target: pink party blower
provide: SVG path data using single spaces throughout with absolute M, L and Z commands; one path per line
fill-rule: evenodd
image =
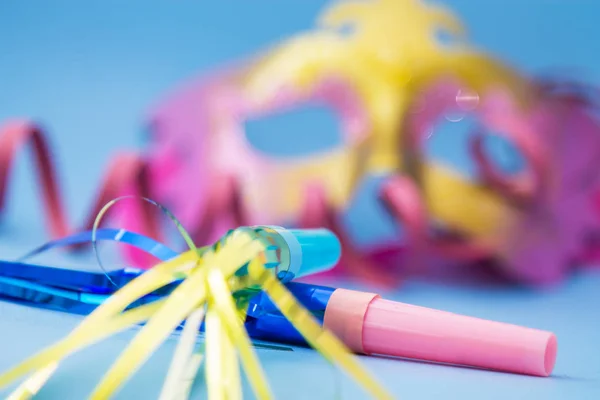
M 554 368 L 557 352 L 557 340 L 554 333 L 459 315 L 451 313 L 382 299 L 376 294 L 360 292 L 337 288 L 332 294 L 325 311 L 324 326 L 330 329 L 356 353 L 385 355 L 474 367 L 545 377 L 549 376 Z

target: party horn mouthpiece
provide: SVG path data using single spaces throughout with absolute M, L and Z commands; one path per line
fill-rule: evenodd
M 554 367 L 557 353 L 557 340 L 554 334 L 550 332 L 480 319 L 382 299 L 378 295 L 342 289 L 337 289 L 331 297 L 324 318 L 324 325 L 330 329 L 356 353 L 386 355 L 489 369 L 545 377 L 550 375 Z

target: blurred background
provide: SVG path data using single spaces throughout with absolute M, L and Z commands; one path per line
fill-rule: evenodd
M 32 117 L 47 126 L 72 224 L 81 221 L 92 201 L 109 157 L 120 149 L 144 149 L 144 123 L 148 112 L 164 95 L 187 80 L 233 60 L 242 59 L 284 38 L 309 28 L 325 1 L 305 0 L 236 2 L 232 1 L 85 1 L 0 1 L 0 121 L 16 117 Z M 600 336 L 600 298 L 596 290 L 600 281 L 597 275 L 575 276 L 559 288 L 541 294 L 514 289 L 491 291 L 432 286 L 421 283 L 407 284 L 395 296 L 408 302 L 556 331 L 560 342 L 556 378 L 547 382 L 497 374 L 488 375 L 423 366 L 370 362 L 391 383 L 400 371 L 406 377 L 397 382 L 399 394 L 407 394 L 406 398 L 433 398 L 441 393 L 436 388 L 423 388 L 432 376 L 450 385 L 450 393 L 469 397 L 504 398 L 590 398 L 600 394 L 600 372 L 598 340 Z M 598 22 L 600 3 L 593 0 L 490 0 L 483 2 L 468 0 L 442 0 L 466 25 L 472 44 L 529 75 L 561 74 L 593 84 L 600 84 L 600 47 Z M 10 257 L 47 240 L 36 184 L 28 157 L 20 157 L 12 174 L 10 195 L 0 223 L 0 253 Z M 338 139 L 334 118 L 326 110 L 309 109 L 248 125 L 248 135 L 257 148 L 276 153 L 303 152 L 334 145 Z M 468 131 L 458 121 L 447 129 L 458 131 L 455 136 L 434 131 L 428 150 L 466 173 L 472 169 L 459 136 Z M 364 240 L 382 233 L 376 225 L 370 226 L 379 232 L 361 230 L 361 219 L 349 221 Z M 286 140 L 266 140 L 284 130 Z M 597 356 L 592 360 L 585 345 L 592 346 Z
M 57 152 L 58 168 L 73 220 L 80 221 L 90 203 L 107 160 L 118 148 L 142 148 L 144 122 L 149 108 L 175 87 L 203 72 L 232 61 L 242 59 L 297 32 L 311 28 L 314 20 L 326 2 L 310 0 L 235 2 L 203 2 L 129 1 L 125 3 L 114 1 L 80 3 L 64 0 L 52 2 L 31 2 L 3 1 L 0 6 L 0 119 L 19 116 L 36 118 L 51 131 L 52 148 Z M 600 48 L 596 18 L 600 10 L 600 5 L 592 0 L 533 0 L 525 2 L 514 0 L 492 0 L 481 3 L 468 0 L 440 2 L 452 9 L 464 23 L 474 44 L 526 73 L 541 74 L 561 72 L 595 84 L 600 80 Z M 308 110 L 274 121 L 265 120 L 258 126 L 250 126 L 248 132 L 258 138 L 272 137 L 275 143 L 256 143 L 260 147 L 281 151 L 303 145 L 298 134 L 309 135 L 303 140 L 307 149 L 331 144 L 337 134 L 332 117 L 325 110 Z M 3 217 L 13 221 L 36 216 L 35 183 L 25 163 L 16 172 L 13 182 L 20 199 L 9 203 L 10 212 Z M 437 133 L 433 138 L 442 142 L 436 147 L 441 156 L 464 168 L 469 161 L 461 154 L 462 144 Z M 276 134 L 283 129 L 286 135 Z

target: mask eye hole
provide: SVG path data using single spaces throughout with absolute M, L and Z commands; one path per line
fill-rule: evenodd
M 490 162 L 496 165 L 497 169 L 508 176 L 512 176 L 524 171 L 527 166 L 526 161 L 519 149 L 509 140 L 499 133 L 493 132 L 488 132 L 483 139 L 483 149 Z
M 245 130 L 246 138 L 253 148 L 264 155 L 275 158 L 302 158 L 328 152 L 342 145 L 342 139 L 340 129 L 340 122 L 333 109 L 320 105 L 308 104 L 300 107 L 270 114 L 257 119 L 250 119 L 245 122 Z
M 484 97 L 480 98 L 477 92 L 452 81 L 443 80 L 423 90 L 421 96 L 416 97 L 408 113 L 409 120 L 408 125 L 416 137 L 410 143 L 414 146 L 422 146 L 428 160 L 436 160 L 453 168 L 464 175 L 476 179 L 479 169 L 470 149 L 470 143 L 476 132 L 481 135 L 481 144 L 483 155 L 489 164 L 508 178 L 513 177 L 527 169 L 526 159 L 520 150 L 511 139 L 501 132 L 495 132 L 482 126 L 481 116 L 480 112 Z
M 451 165 L 462 173 L 475 178 L 477 174 L 477 166 L 470 149 L 469 142 L 475 132 L 482 132 L 480 122 L 476 115 L 470 115 L 457 122 L 441 119 L 431 129 L 432 133 L 424 143 L 425 153 L 429 159 L 438 160 L 446 164 Z M 499 132 L 486 131 L 482 138 L 482 146 L 484 155 L 490 164 L 507 177 L 515 176 L 527 170 L 527 163 L 522 153 L 514 143 Z

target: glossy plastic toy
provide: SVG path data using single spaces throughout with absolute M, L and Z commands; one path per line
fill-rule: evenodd
M 152 239 L 121 230 L 99 231 L 107 239 L 125 242 L 164 259 L 153 268 L 141 274 L 117 273 L 126 285 L 111 293 L 93 293 L 100 282 L 98 276 L 62 271 L 63 277 L 58 278 L 59 269 L 44 272 L 42 267 L 21 266 L 41 279 L 30 281 L 1 276 L 2 294 L 28 300 L 43 297 L 55 306 L 58 298 L 60 309 L 70 302 L 88 303 L 77 305 L 91 312 L 76 329 L 64 338 L 0 375 L 0 388 L 22 377 L 27 377 L 7 399 L 28 399 L 35 395 L 59 367 L 63 359 L 74 352 L 130 327 L 145 323 L 91 394 L 89 399 L 107 399 L 112 397 L 179 325 L 183 324 L 182 332 L 159 399 L 188 399 L 200 366 L 203 362 L 208 399 L 243 399 L 240 368 L 244 368 L 255 397 L 259 399 L 269 399 L 273 397 L 257 356 L 252 348 L 245 321 L 257 308 L 255 296 L 264 293 L 299 336 L 316 349 L 330 362 L 337 364 L 374 398 L 387 400 L 393 398 L 361 365 L 351 354 L 349 349 L 300 302 L 284 284 L 294 278 L 332 267 L 339 257 L 341 250 L 337 237 L 325 230 L 289 230 L 268 226 L 242 227 L 230 231 L 212 246 L 197 248 L 179 224 L 175 221 L 190 247 L 189 251 L 179 254 Z M 71 242 L 86 240 L 80 234 L 51 243 L 37 250 Z M 202 326 L 204 333 L 205 345 L 196 344 Z M 4 271 L 14 276 L 14 268 L 4 266 Z M 90 311 L 91 302 L 98 305 Z

